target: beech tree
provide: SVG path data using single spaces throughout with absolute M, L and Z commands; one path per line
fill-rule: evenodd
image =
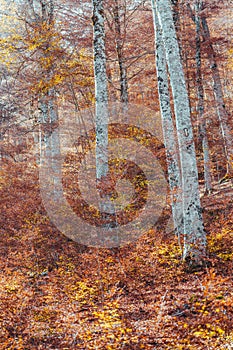
M 100 197 L 103 197 L 103 201 L 100 201 L 100 209 L 104 217 L 107 218 L 107 213 L 114 213 L 114 206 L 110 200 L 111 194 L 106 192 L 105 183 L 109 180 L 108 150 L 108 125 L 109 121 L 108 108 L 108 90 L 106 66 L 105 40 L 104 17 L 103 0 L 92 0 L 93 8 L 94 41 L 94 64 L 95 86 L 95 115 L 96 137 L 96 172 L 97 188 L 99 191 Z M 110 229 L 111 224 L 107 224 L 106 227 Z
M 143 98 L 144 92 L 143 85 L 146 85 L 146 89 L 150 89 L 145 79 L 149 75 L 144 73 L 153 54 L 152 46 L 153 35 L 151 23 L 151 15 L 147 10 L 146 1 L 120 0 L 110 0 L 105 10 L 106 18 L 106 39 L 107 67 L 110 92 L 115 101 L 118 96 L 117 92 L 119 91 L 119 99 L 122 103 L 122 107 L 127 111 L 127 105 L 129 100 L 133 100 L 136 95 L 136 90 Z
M 176 121 L 176 125 L 179 148 L 182 180 L 182 197 L 183 209 L 184 231 L 184 242 L 183 259 L 187 261 L 189 260 L 193 263 L 201 263 L 206 254 L 206 236 L 203 224 L 202 212 L 198 184 L 198 175 L 196 157 L 190 113 L 189 101 L 185 81 L 174 23 L 171 8 L 171 4 L 169 0 L 156 0 L 156 10 L 158 15 L 159 23 L 161 27 L 164 46 L 173 96 Z
M 95 112 L 96 120 L 96 173 L 97 181 L 101 181 L 101 178 L 106 176 L 108 172 L 108 91 L 106 65 L 105 42 L 104 17 L 103 6 L 103 0 L 93 0 L 93 13 L 94 35 L 94 61 L 95 83 L 95 96 L 96 102 L 95 106 L 96 110 Z
M 217 63 L 214 49 L 210 39 L 210 33 L 206 17 L 202 15 L 201 23 L 202 21 L 203 34 L 203 38 L 208 44 L 207 51 L 211 70 L 212 74 L 214 95 L 215 95 L 217 113 L 219 120 L 221 131 L 223 138 L 224 145 L 227 162 L 227 174 L 232 176 L 233 172 L 233 149 L 232 138 L 229 126 L 227 122 L 228 117 L 225 105 L 224 98 L 221 81 Z
M 212 190 L 211 176 L 210 161 L 210 156 L 208 140 L 206 128 L 206 121 L 204 117 L 204 91 L 202 77 L 202 66 L 201 43 L 201 28 L 200 11 L 202 7 L 202 1 L 196 0 L 195 7 L 195 23 L 196 35 L 195 39 L 196 47 L 196 53 L 195 57 L 196 63 L 196 82 L 197 100 L 198 98 L 197 105 L 197 109 L 200 126 L 199 125 L 199 130 L 201 138 L 204 162 L 204 172 L 205 188 L 205 192 L 208 193 Z
M 55 171 L 51 176 L 53 177 L 53 183 L 58 182 L 55 174 L 56 170 L 55 158 L 59 158 L 60 154 L 60 147 L 57 133 L 56 139 L 52 133 L 52 132 L 58 123 L 58 113 L 56 91 L 55 84 L 55 68 L 56 64 L 53 58 L 53 49 L 57 46 L 54 25 L 55 21 L 54 14 L 54 0 L 47 1 L 49 2 L 43 1 L 38 2 L 34 1 L 28 1 L 28 6 L 25 10 L 25 14 L 28 18 L 25 22 L 28 27 L 28 31 L 31 45 L 35 45 L 37 57 L 37 64 L 41 74 L 37 92 L 39 115 L 38 121 L 39 125 L 38 134 L 39 132 L 39 139 L 40 155 L 41 153 L 41 141 L 45 143 L 47 155 L 50 159 L 51 163 L 55 163 L 52 166 Z
M 123 52 L 124 41 L 125 39 L 122 33 L 121 17 L 120 10 L 119 0 L 114 0 L 113 9 L 114 22 L 115 34 L 116 49 L 119 67 L 120 79 L 120 100 L 123 104 L 127 105 L 128 103 L 128 84 L 127 71 L 125 59 Z
M 172 112 L 170 102 L 170 97 L 168 77 L 167 67 L 164 47 L 161 30 L 156 11 L 155 0 L 152 0 L 153 17 L 154 21 L 154 26 L 156 37 L 155 43 L 156 47 L 156 69 L 157 73 L 158 89 L 163 130 L 164 141 L 168 167 L 168 173 L 171 196 L 171 202 L 174 226 L 179 240 L 183 233 L 183 223 L 182 202 L 181 189 L 182 191 L 181 177 L 179 163 L 175 130 L 172 116 Z
M 227 178 L 228 176 L 232 177 L 233 171 L 233 146 L 232 142 L 231 129 L 228 122 L 229 117 L 226 108 L 224 100 L 224 96 L 222 86 L 218 65 L 215 52 L 214 47 L 211 41 L 211 37 L 206 15 L 203 11 L 204 9 L 204 2 L 199 0 L 199 11 L 202 12 L 200 16 L 201 35 L 203 39 L 203 43 L 206 47 L 206 52 L 208 57 L 210 69 L 211 69 L 213 85 L 213 90 L 215 99 L 217 115 L 218 115 L 219 123 L 223 141 L 224 150 L 226 158 L 226 168 L 227 172 L 224 178 Z M 195 10 L 194 12 L 190 4 L 187 4 L 191 17 L 194 22 L 196 21 Z

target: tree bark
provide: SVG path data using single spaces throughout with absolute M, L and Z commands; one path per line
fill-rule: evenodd
M 95 112 L 96 134 L 96 172 L 97 188 L 99 191 L 100 199 L 99 208 L 105 220 L 108 218 L 108 213 L 113 214 L 115 213 L 115 208 L 111 200 L 112 193 L 106 192 L 105 184 L 112 179 L 109 178 L 108 151 L 108 125 L 109 121 L 108 108 L 108 94 L 107 75 L 106 64 L 105 41 L 104 15 L 103 4 L 103 0 L 92 0 L 93 6 L 94 43 L 94 63 L 95 85 Z M 105 225 L 106 229 L 111 229 L 111 227 L 115 226 L 115 223 L 110 223 Z
M 171 203 L 173 219 L 176 234 L 177 234 L 179 241 L 184 232 L 182 206 L 182 198 L 181 194 L 182 188 L 181 178 L 177 145 L 176 138 L 176 132 L 174 126 L 170 102 L 170 98 L 168 77 L 164 46 L 163 43 L 162 34 L 157 15 L 155 5 L 155 0 L 152 0 L 152 4 L 156 42 L 156 68 L 158 84 L 158 89 L 162 122 L 164 142 L 165 146 L 168 168 L 168 176 L 171 195 Z
M 38 105 L 40 113 L 39 127 L 38 134 L 40 159 L 44 156 L 47 160 L 49 169 L 48 169 L 50 177 L 49 179 L 51 188 L 53 189 L 53 200 L 59 201 L 62 197 L 63 193 L 61 178 L 62 178 L 61 169 L 61 162 L 60 139 L 59 130 L 54 131 L 58 126 L 59 120 L 57 103 L 56 90 L 54 86 L 49 86 L 51 85 L 50 81 L 54 74 L 54 65 L 52 64 L 46 69 L 42 66 L 41 68 L 42 72 L 46 74 L 45 81 L 45 90 L 41 91 L 38 98 Z M 36 10 L 36 6 L 33 1 L 28 1 L 35 21 L 36 21 L 39 26 L 43 26 L 45 23 L 48 24 L 48 30 L 52 31 L 54 24 L 54 0 L 49 0 L 48 2 L 44 1 L 40 1 L 41 8 L 39 14 Z M 42 52 L 43 57 L 48 57 L 48 52 L 52 46 L 49 35 L 44 48 Z M 44 149 L 41 147 L 43 142 Z
M 215 97 L 217 113 L 220 125 L 220 128 L 222 136 L 225 156 L 226 156 L 226 168 L 227 172 L 225 177 L 232 176 L 233 172 L 233 147 L 230 127 L 227 122 L 228 117 L 225 105 L 223 92 L 220 75 L 216 58 L 216 56 L 213 45 L 212 46 L 211 39 L 208 24 L 206 17 L 202 13 L 201 22 L 203 42 L 206 44 L 207 49 L 207 53 L 212 74 L 214 95 Z M 195 16 L 191 7 L 189 3 L 187 6 L 190 13 L 190 16 L 195 23 Z M 203 8 L 203 2 L 201 2 L 200 10 L 204 9 Z
M 107 176 L 108 172 L 108 93 L 106 64 L 105 43 L 104 17 L 103 6 L 103 0 L 93 0 L 93 13 L 94 35 L 94 62 L 95 84 L 95 98 L 96 102 L 95 104 L 96 112 L 95 110 L 96 122 L 96 176 L 98 182 L 101 178 Z
M 207 193 L 211 192 L 212 188 L 211 178 L 210 161 L 209 149 L 208 140 L 206 129 L 206 122 L 204 116 L 204 92 L 202 78 L 202 67 L 201 46 L 201 42 L 200 38 L 201 26 L 199 13 L 201 9 L 202 5 L 202 1 L 196 0 L 195 7 L 195 14 L 196 36 L 196 54 L 195 58 L 196 62 L 196 85 L 198 101 L 197 105 L 197 109 L 200 126 L 199 125 L 199 130 L 201 138 L 202 146 L 204 161 L 204 174 L 205 192 Z
M 195 150 L 191 120 L 188 95 L 186 88 L 184 75 L 175 28 L 172 15 L 170 0 L 156 0 L 156 8 L 162 32 L 163 39 L 173 95 L 176 120 L 176 124 L 179 148 L 182 178 L 183 215 L 184 221 L 184 242 L 183 259 L 192 263 L 201 263 L 206 254 L 206 236 L 203 224 L 202 212 L 198 184 L 198 175 Z
M 222 87 L 221 80 L 217 63 L 216 59 L 216 55 L 211 41 L 209 29 L 206 17 L 204 15 L 201 19 L 203 34 L 203 38 L 207 45 L 207 52 L 211 70 L 212 74 L 213 83 L 213 87 L 215 98 L 218 117 L 224 144 L 224 148 L 227 161 L 227 173 L 233 175 L 233 150 L 232 139 L 230 129 L 227 122 L 228 117 L 225 105 Z
M 123 43 L 121 29 L 120 17 L 118 0 L 113 0 L 115 1 L 114 12 L 115 35 L 116 44 L 116 48 L 119 66 L 120 76 L 120 89 L 121 95 L 120 99 L 122 103 L 126 106 L 127 106 L 128 102 L 128 88 L 127 71 L 126 66 L 124 61 L 123 48 Z

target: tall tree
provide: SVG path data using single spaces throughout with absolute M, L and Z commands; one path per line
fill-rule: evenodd
M 169 0 L 156 0 L 156 8 L 161 28 L 170 79 L 173 96 L 176 121 L 177 134 L 179 147 L 182 181 L 183 212 L 184 226 L 184 245 L 183 256 L 184 260 L 190 260 L 191 263 L 200 263 L 206 255 L 206 237 L 203 222 L 198 183 L 198 175 L 196 157 L 190 113 L 189 101 L 185 81 L 184 75 L 174 23 L 171 8 L 171 4 Z
M 202 1 L 196 0 L 195 5 L 195 16 L 196 38 L 195 40 L 196 44 L 196 53 L 195 57 L 196 63 L 196 86 L 198 102 L 197 103 L 197 109 L 199 120 L 199 130 L 201 138 L 204 161 L 204 172 L 205 188 L 205 192 L 209 193 L 212 189 L 211 177 L 210 162 L 209 146 L 206 128 L 206 122 L 204 116 L 204 91 L 202 77 L 202 68 L 201 45 L 201 30 L 200 11 L 202 7 Z
M 202 15 L 201 23 L 202 21 L 203 34 L 203 38 L 207 45 L 207 51 L 211 69 L 213 82 L 213 87 L 216 103 L 217 112 L 219 120 L 222 135 L 224 144 L 225 152 L 227 160 L 227 175 L 233 175 L 233 148 L 231 132 L 229 126 L 227 122 L 228 117 L 225 105 L 220 75 L 216 59 L 216 55 L 213 46 L 211 42 L 210 33 L 206 17 Z
M 122 35 L 122 31 L 120 17 L 120 10 L 118 0 L 114 0 L 114 16 L 115 32 L 116 48 L 118 59 L 120 74 L 120 80 L 121 98 L 121 102 L 126 105 L 128 104 L 128 86 L 127 73 L 126 66 L 123 53 L 123 45 L 124 41 Z
M 167 67 L 164 47 L 161 30 L 156 11 L 155 0 L 152 0 L 153 17 L 154 21 L 154 26 L 156 37 L 156 66 L 160 107 L 162 122 L 164 141 L 168 167 L 169 187 L 170 185 L 172 211 L 175 230 L 178 236 L 179 241 L 184 232 L 183 225 L 182 200 L 181 192 L 182 188 L 178 154 L 177 150 L 176 133 L 174 126 L 171 107 Z
M 54 10 L 54 0 L 45 1 L 41 0 L 39 3 L 34 0 L 28 0 L 28 7 L 26 15 L 28 15 L 27 25 L 30 33 L 31 39 L 37 46 L 38 63 L 38 68 L 41 75 L 39 85 L 42 87 L 38 89 L 37 95 L 38 101 L 38 106 L 40 114 L 39 121 L 39 138 L 40 150 L 41 148 L 41 142 L 44 141 L 47 151 L 47 157 L 49 157 L 54 171 L 52 175 L 54 184 L 58 182 L 56 175 L 57 167 L 55 158 L 59 158 L 60 154 L 60 146 L 57 132 L 54 136 L 52 132 L 58 123 L 58 113 L 56 91 L 54 82 L 55 68 L 56 64 L 54 61 L 53 56 L 55 28 L 54 27 L 55 23 Z M 37 40 L 43 43 L 41 44 L 37 43 Z
M 136 95 L 136 90 L 141 93 L 142 99 L 145 92 L 140 86 L 148 84 L 145 80 L 151 74 L 144 74 L 147 68 L 152 69 L 150 58 L 154 53 L 152 49 L 152 44 L 151 40 L 153 36 L 151 25 L 151 15 L 149 11 L 145 10 L 146 3 L 144 0 L 140 1 L 126 0 L 109 0 L 108 6 L 105 10 L 107 27 L 106 34 L 107 40 L 106 44 L 107 48 L 107 59 L 109 79 L 111 83 L 110 87 L 115 91 L 119 91 L 122 104 L 126 106 L 131 94 L 131 101 Z
M 215 96 L 216 108 L 223 140 L 224 150 L 226 158 L 226 164 L 227 172 L 225 177 L 232 176 L 233 172 L 233 146 L 230 125 L 229 127 L 228 120 L 228 115 L 225 104 L 224 100 L 224 96 L 222 86 L 218 65 L 215 52 L 214 47 L 211 41 L 211 37 L 206 15 L 204 11 L 204 3 L 202 0 L 200 3 L 200 12 L 202 12 L 200 17 L 202 33 L 203 43 L 206 46 L 206 50 L 212 75 L 214 96 Z M 195 23 L 195 14 L 190 4 L 187 4 L 190 14 L 190 15 Z
M 104 15 L 103 0 L 93 0 L 93 14 L 94 36 L 94 64 L 95 86 L 95 115 L 96 137 L 96 173 L 97 187 L 99 191 L 100 197 L 103 197 L 103 201 L 100 204 L 100 209 L 105 219 L 107 219 L 107 213 L 114 214 L 115 210 L 110 198 L 111 198 L 111 193 L 106 193 L 106 186 L 105 186 L 109 179 L 108 149 L 108 126 L 109 122 L 108 103 L 108 89 L 107 78 L 106 63 L 105 40 Z M 105 226 L 111 229 L 111 223 Z
M 94 35 L 94 62 L 95 84 L 95 97 L 96 135 L 96 174 L 97 182 L 103 178 L 107 176 L 108 172 L 108 90 L 107 77 L 106 64 L 105 41 L 104 19 L 103 0 L 93 0 L 93 13 Z

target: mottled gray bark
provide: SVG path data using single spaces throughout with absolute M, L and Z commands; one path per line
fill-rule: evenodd
M 105 193 L 105 184 L 108 180 L 109 173 L 108 158 L 108 125 L 109 121 L 108 110 L 108 93 L 106 64 L 105 41 L 104 15 L 103 4 L 103 0 L 92 0 L 93 6 L 94 43 L 94 63 L 95 85 L 95 97 L 96 101 L 95 106 L 96 140 L 96 170 L 97 188 L 99 189 L 100 199 L 99 208 L 104 218 L 107 219 L 108 213 L 115 214 L 115 207 L 111 200 L 111 193 Z M 104 225 L 108 230 L 116 224 L 114 223 L 110 223 L 105 225 Z M 101 193 L 103 189 L 103 193 Z
M 108 93 L 106 65 L 105 42 L 104 17 L 103 4 L 103 0 L 93 0 L 93 13 L 94 35 L 94 61 L 95 83 L 95 96 L 96 102 L 95 106 L 96 110 L 95 112 L 96 120 L 96 175 L 97 181 L 108 174 Z
M 154 22 L 154 26 L 156 37 L 156 66 L 158 85 L 158 89 L 162 122 L 164 142 L 166 153 L 168 168 L 168 174 L 171 197 L 171 202 L 174 226 L 179 239 L 184 234 L 182 205 L 182 187 L 180 170 L 179 165 L 179 159 L 176 138 L 176 132 L 174 126 L 170 102 L 170 98 L 168 76 L 166 60 L 162 34 L 157 15 L 155 5 L 155 0 L 152 0 L 152 5 Z
M 41 114 L 39 134 L 39 143 L 40 156 L 47 160 L 48 168 L 47 170 L 50 176 L 50 186 L 53 190 L 53 200 L 59 201 L 62 197 L 63 193 L 62 184 L 61 162 L 60 139 L 59 131 L 54 129 L 58 128 L 58 113 L 56 103 L 56 98 L 55 93 L 52 87 L 47 94 L 40 98 L 40 108 Z
M 198 175 L 195 150 L 188 97 L 183 70 L 176 33 L 171 10 L 171 4 L 169 0 L 156 0 L 156 8 L 160 25 L 162 30 L 162 35 L 165 49 L 168 68 L 173 96 L 179 149 L 181 167 L 182 179 L 183 212 L 184 224 L 184 244 L 183 257 L 185 261 L 191 259 L 192 262 L 200 262 L 206 254 L 206 235 L 204 230 L 198 183 Z
M 227 161 L 227 173 L 233 173 L 233 148 L 231 132 L 230 128 L 227 121 L 228 117 L 225 105 L 220 75 L 216 59 L 216 55 L 211 41 L 209 29 L 206 17 L 204 15 L 201 19 L 203 32 L 203 38 L 207 45 L 207 52 L 211 69 L 213 82 L 213 87 L 215 98 L 218 117 L 224 144 L 225 153 Z
M 123 40 L 121 30 L 120 16 L 119 11 L 119 7 L 118 0 L 114 0 L 115 5 L 114 6 L 114 16 L 115 32 L 116 48 L 118 59 L 120 75 L 120 83 L 121 101 L 126 107 L 128 103 L 128 88 L 127 71 L 126 66 L 124 61 L 123 48 Z
M 178 42 L 180 53 L 180 54 L 183 60 L 183 52 L 182 47 L 181 32 L 182 34 L 181 25 L 180 11 L 179 4 L 179 0 L 171 0 L 172 7 L 173 19 L 176 31 Z
M 198 101 L 197 104 L 197 108 L 199 123 L 199 131 L 202 144 L 203 155 L 204 161 L 204 174 L 205 192 L 208 193 L 212 190 L 211 176 L 210 159 L 208 140 L 206 129 L 206 122 L 204 116 L 204 93 L 202 75 L 202 68 L 201 45 L 201 26 L 199 13 L 202 7 L 202 1 L 196 0 L 195 7 L 195 14 L 196 36 L 196 53 L 195 57 L 196 63 L 196 85 Z
M 210 67 L 212 74 L 214 95 L 215 97 L 217 113 L 220 125 L 222 136 L 225 155 L 226 157 L 227 173 L 232 174 L 233 172 L 233 146 L 230 126 L 228 124 L 228 117 L 225 105 L 223 92 L 220 75 L 215 52 L 214 48 L 211 42 L 211 38 L 207 20 L 205 16 L 202 13 L 201 20 L 201 26 L 202 32 L 203 42 L 206 46 Z M 195 15 L 189 3 L 187 5 L 192 19 L 195 23 Z M 203 3 L 204 2 L 200 1 L 200 10 L 204 9 L 203 8 Z
M 54 87 L 50 87 L 49 85 L 54 73 L 53 64 L 43 73 L 46 73 L 45 81 L 48 85 L 47 90 L 40 93 L 38 105 L 40 113 L 38 137 L 39 139 L 39 148 L 40 158 L 47 159 L 49 168 L 48 169 L 50 185 L 53 190 L 54 201 L 62 198 L 63 193 L 61 179 L 62 179 L 61 168 L 60 136 L 58 130 L 54 131 L 58 126 L 59 121 L 58 114 L 56 91 Z M 40 1 L 40 7 L 33 1 L 28 1 L 32 13 L 31 14 L 39 25 L 45 23 L 49 24 L 49 28 L 52 30 L 54 18 L 54 0 L 44 1 Z M 51 46 L 50 38 L 45 44 L 45 49 L 41 52 L 46 57 Z

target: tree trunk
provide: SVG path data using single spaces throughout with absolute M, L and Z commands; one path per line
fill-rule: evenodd
M 223 141 L 224 150 L 226 158 L 226 163 L 227 172 L 226 177 L 231 176 L 232 178 L 233 170 L 233 147 L 230 127 L 229 127 L 227 122 L 228 118 L 227 112 L 225 106 L 224 98 L 220 76 L 214 48 L 211 42 L 210 33 L 206 17 L 203 14 L 201 20 L 202 30 L 202 34 L 203 40 L 207 47 L 207 53 L 209 61 L 212 74 L 214 95 L 215 97 L 217 113 L 220 125 Z M 195 16 L 191 7 L 189 3 L 187 6 L 189 10 L 191 18 L 195 23 Z M 203 2 L 201 2 L 200 10 L 204 9 L 203 8 Z
M 202 212 L 198 184 L 198 175 L 195 150 L 191 120 L 188 95 L 186 88 L 184 74 L 180 56 L 179 48 L 171 10 L 171 4 L 169 0 L 157 0 L 156 5 L 160 26 L 161 26 L 163 39 L 173 95 L 176 120 L 176 124 L 179 148 L 182 178 L 183 215 L 184 221 L 184 244 L 183 259 L 192 263 L 201 263 L 206 254 L 206 236 L 203 224 Z
M 181 32 L 182 34 L 181 26 L 180 13 L 179 4 L 179 0 L 171 0 L 172 8 L 173 19 L 175 27 L 176 33 L 177 36 L 180 53 L 181 58 L 183 59 L 183 54 L 182 56 L 183 51 L 182 47 L 182 43 Z
M 46 79 L 45 83 L 46 91 L 41 91 L 38 101 L 38 105 L 40 113 L 38 136 L 39 142 L 39 151 L 41 160 L 46 158 L 48 167 L 50 185 L 53 190 L 53 200 L 57 201 L 62 198 L 63 192 L 61 178 L 62 178 L 61 171 L 61 163 L 60 138 L 59 131 L 54 129 L 58 128 L 58 113 L 56 92 L 54 87 L 49 87 L 50 81 L 54 74 L 54 68 L 52 63 L 47 70 L 42 65 L 41 69 L 46 75 Z M 54 12 L 54 0 L 49 0 L 48 2 L 44 1 L 40 1 L 41 11 L 38 15 L 36 6 L 33 1 L 29 2 L 30 7 L 35 21 L 37 21 L 38 25 L 44 25 L 44 23 L 49 25 L 49 30 L 53 30 Z M 48 58 L 48 54 L 51 44 L 49 35 L 44 48 L 42 52 L 43 56 Z M 43 143 L 44 149 L 42 146 Z
M 207 45 L 207 52 L 213 79 L 213 88 L 216 102 L 217 112 L 224 144 L 224 148 L 227 161 L 227 173 L 233 175 L 233 151 L 232 138 L 230 128 L 227 123 L 228 116 L 226 111 L 223 93 L 221 81 L 215 53 L 213 46 L 211 42 L 209 29 L 206 17 L 203 16 L 201 20 L 203 32 L 202 31 L 203 38 Z
M 105 45 L 104 15 L 103 8 L 103 0 L 93 0 L 93 13 L 94 35 L 94 61 L 95 83 L 95 89 L 96 109 L 95 113 L 96 119 L 96 176 L 98 182 L 103 177 L 107 176 L 108 172 L 108 102 L 106 62 Z
M 116 44 L 116 48 L 118 59 L 120 75 L 120 83 L 121 101 L 126 107 L 128 103 L 128 88 L 127 73 L 126 66 L 124 61 L 123 52 L 123 43 L 121 29 L 120 17 L 118 0 L 113 0 L 115 1 L 114 12 L 115 35 Z
M 181 178 L 176 138 L 176 134 L 172 117 L 172 113 L 171 109 L 170 100 L 169 86 L 167 74 L 167 68 L 164 47 L 161 30 L 158 19 L 155 6 L 155 0 L 152 0 L 152 5 L 154 22 L 154 26 L 156 37 L 156 66 L 158 85 L 158 89 L 162 122 L 164 141 L 168 167 L 168 174 L 171 196 L 171 202 L 174 226 L 176 234 L 177 234 L 179 241 L 184 232 L 183 223 L 182 203 L 181 188 L 182 190 Z
M 205 188 L 205 192 L 207 193 L 211 192 L 212 188 L 211 178 L 210 161 L 209 148 L 207 135 L 206 128 L 206 124 L 204 116 L 204 92 L 202 80 L 201 54 L 201 50 L 200 31 L 201 30 L 200 23 L 200 19 L 199 12 L 202 5 L 202 1 L 196 0 L 195 9 L 195 14 L 196 36 L 196 57 L 195 55 L 196 63 L 196 85 L 198 101 L 197 108 L 198 116 L 200 125 L 199 130 L 201 138 L 203 152 L 204 162 L 204 172 Z
M 104 15 L 103 6 L 103 0 L 92 0 L 93 4 L 93 14 L 94 36 L 94 63 L 95 85 L 95 97 L 96 101 L 95 105 L 96 141 L 96 171 L 97 189 L 99 190 L 100 202 L 99 208 L 102 213 L 103 217 L 107 219 L 108 213 L 113 214 L 115 213 L 115 209 L 111 199 L 111 193 L 106 192 L 105 184 L 109 181 L 108 148 L 108 124 L 109 120 L 108 111 L 108 93 L 106 64 L 105 41 Z M 112 223 L 105 226 L 108 230 L 111 228 Z
M 50 177 L 51 185 L 53 189 L 53 194 L 55 199 L 59 200 L 62 196 L 61 171 L 61 163 L 60 138 L 59 131 L 54 129 L 58 128 L 58 124 L 59 120 L 58 115 L 55 92 L 53 88 L 51 88 L 46 95 L 42 96 L 39 103 L 41 114 L 39 129 L 39 145 L 40 157 L 42 157 L 42 152 L 44 152 L 44 155 L 48 161 L 50 169 Z M 45 147 L 42 151 L 42 141 Z

